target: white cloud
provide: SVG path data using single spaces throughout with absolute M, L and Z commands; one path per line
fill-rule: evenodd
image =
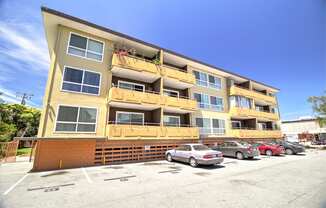
M 0 21 L 0 39 L 4 45 L 0 47 L 0 52 L 4 58 L 6 56 L 12 59 L 17 61 L 26 63 L 29 67 L 25 69 L 31 72 L 42 73 L 46 74 L 49 64 L 49 57 L 47 47 L 43 36 L 39 33 L 37 33 L 38 30 L 31 25 L 20 23 L 7 23 Z

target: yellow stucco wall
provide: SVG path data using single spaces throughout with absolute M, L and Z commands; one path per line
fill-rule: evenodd
M 58 26 L 58 33 L 52 35 L 57 35 L 56 47 L 53 54 L 51 56 L 51 63 L 46 90 L 43 103 L 44 103 L 44 107 L 38 137 L 57 136 L 105 136 L 107 112 L 107 96 L 111 82 L 111 78 L 109 68 L 109 64 L 111 63 L 113 43 L 106 40 L 93 36 L 90 34 L 86 34 L 80 31 L 76 31 L 63 26 Z M 97 108 L 98 112 L 96 133 L 65 133 L 55 132 L 55 123 L 59 104 L 64 105 L 81 106 Z M 63 71 L 65 66 L 69 66 L 101 73 L 100 93 L 98 96 L 85 94 L 61 91 Z M 66 54 L 67 46 L 69 40 L 70 32 L 72 32 L 102 41 L 105 45 L 103 57 L 103 62 L 99 62 Z

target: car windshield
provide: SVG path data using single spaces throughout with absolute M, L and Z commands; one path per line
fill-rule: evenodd
M 248 143 L 243 141 L 239 141 L 240 144 L 243 145 L 248 146 L 250 144 Z
M 194 144 L 193 149 L 197 151 L 201 151 L 210 150 L 207 146 L 203 145 L 195 145 Z

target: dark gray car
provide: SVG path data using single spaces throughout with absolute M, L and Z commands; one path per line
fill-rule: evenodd
M 232 141 L 227 141 L 223 143 L 216 146 L 212 147 L 213 150 L 221 151 L 222 152 L 224 156 L 235 157 L 240 160 L 246 158 L 252 159 L 260 154 L 258 149 L 249 144 L 244 142 Z
M 285 151 L 285 152 L 287 155 L 291 155 L 299 153 L 305 152 L 305 148 L 304 146 L 300 144 L 295 142 L 283 141 L 276 141 L 278 142 L 273 142 L 275 145 L 275 143 L 280 145 L 284 147 Z

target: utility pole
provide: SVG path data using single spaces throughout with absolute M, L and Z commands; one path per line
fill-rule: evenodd
M 25 105 L 26 104 L 26 100 L 31 100 L 34 95 L 33 94 L 23 93 L 17 92 L 16 95 L 16 97 L 21 98 L 21 105 Z

